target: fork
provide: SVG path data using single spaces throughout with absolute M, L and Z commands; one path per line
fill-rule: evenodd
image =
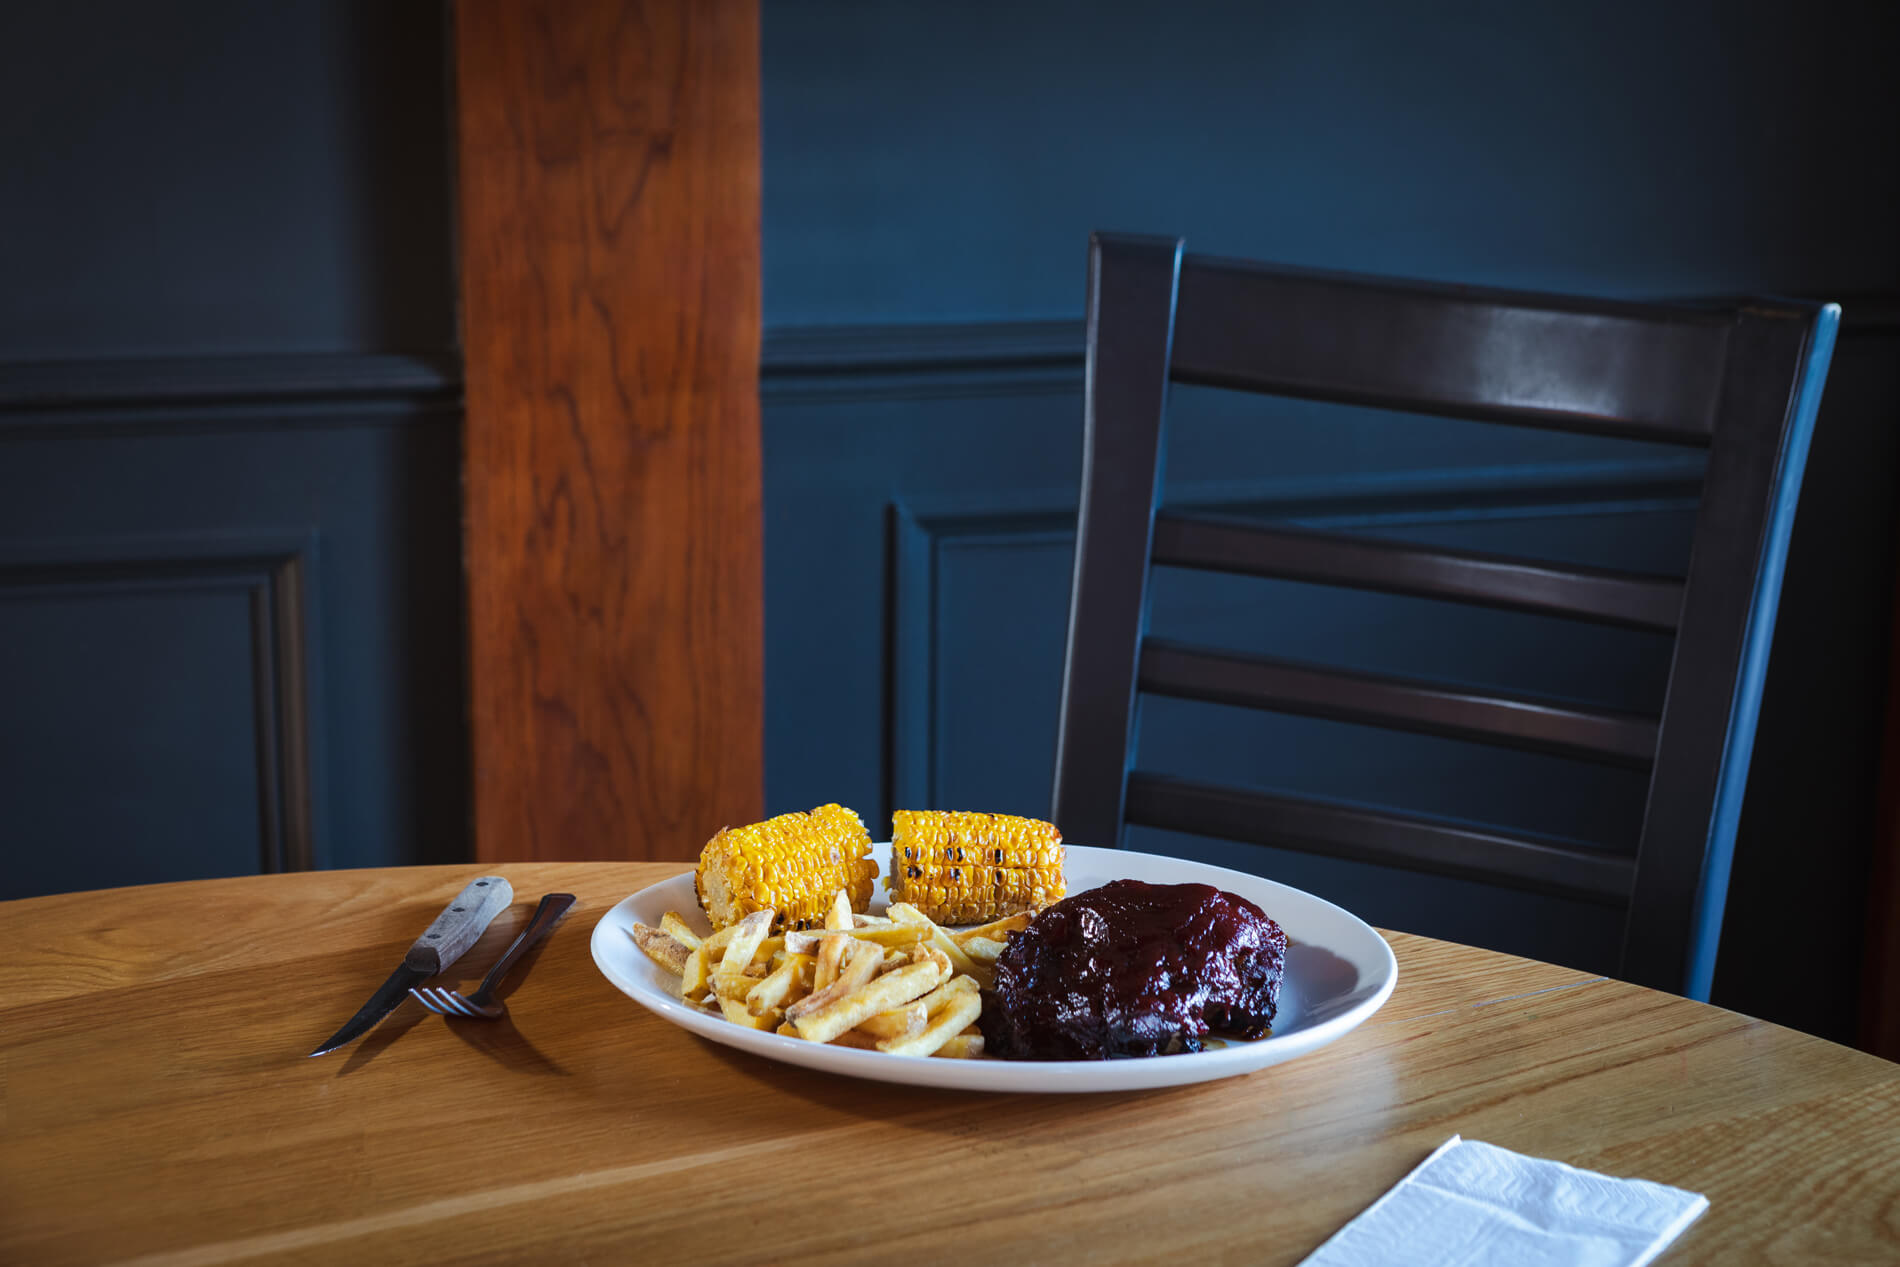
M 543 897 L 531 921 L 495 964 L 472 996 L 464 996 L 454 990 L 438 987 L 411 988 L 409 993 L 428 1010 L 442 1015 L 494 1020 L 506 1015 L 506 1005 L 493 998 L 493 992 L 517 961 L 534 945 L 549 933 L 576 900 L 572 893 L 552 893 Z

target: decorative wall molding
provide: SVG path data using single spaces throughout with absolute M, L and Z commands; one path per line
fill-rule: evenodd
M 906 372 L 1048 366 L 1079 367 L 1082 363 L 1084 326 L 1080 318 L 1031 321 L 997 321 L 955 324 L 886 324 L 882 325 L 785 327 L 765 331 L 761 357 L 761 377 L 776 379 L 799 376 L 876 372 Z
M 314 531 L 258 534 L 171 536 L 0 543 L 0 596 L 16 602 L 44 596 L 72 597 L 105 593 L 241 593 L 248 599 L 256 775 L 259 795 L 258 856 L 260 872 L 306 870 L 325 862 L 317 816 L 319 775 L 312 760 L 322 740 L 316 568 L 318 541 Z
M 459 408 L 462 378 L 459 352 L 412 355 L 374 354 L 306 354 L 230 357 L 188 357 L 0 363 L 0 430 L 84 425 L 165 427 L 216 420 L 350 422 L 385 417 L 399 421 L 436 417 Z
M 980 322 L 963 324 L 787 327 L 765 330 L 761 350 L 760 389 L 764 403 L 1042 393 L 1080 390 L 1084 360 L 1083 323 L 1078 319 Z
M 458 350 L 414 354 L 325 353 L 206 357 L 164 357 L 0 363 L 0 425 L 16 425 L 15 415 L 79 415 L 99 411 L 245 405 L 330 405 L 389 400 L 434 404 L 460 402 L 463 360 Z M 1079 389 L 1084 357 L 1084 324 L 1080 318 L 957 323 L 781 327 L 764 331 L 759 374 L 762 395 L 769 401 Z M 1844 298 L 1842 335 L 1889 336 L 1900 332 L 1900 295 L 1876 291 Z

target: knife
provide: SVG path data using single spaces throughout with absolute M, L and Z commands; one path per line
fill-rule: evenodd
M 424 982 L 449 967 L 476 942 L 495 916 L 511 904 L 513 895 L 511 884 L 499 875 L 477 877 L 455 897 L 407 952 L 402 964 L 347 1023 L 309 1054 L 312 1058 L 340 1048 L 370 1030 L 408 996 L 409 989 Z

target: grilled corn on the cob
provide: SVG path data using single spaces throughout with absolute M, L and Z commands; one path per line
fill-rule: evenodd
M 784 814 L 760 823 L 720 830 L 704 847 L 695 876 L 700 903 L 716 929 L 732 924 L 754 911 L 772 909 L 779 914 L 774 927 L 800 929 L 822 924 L 826 910 L 840 889 L 847 891 L 854 911 L 867 911 L 878 866 L 869 855 L 871 839 L 855 812 L 833 803 L 809 811 Z
M 892 858 L 889 885 L 892 901 L 910 902 L 938 923 L 956 925 L 978 923 L 1044 907 L 1065 896 L 1062 837 L 1053 824 L 1039 820 L 990 813 L 899 810 L 893 814 Z

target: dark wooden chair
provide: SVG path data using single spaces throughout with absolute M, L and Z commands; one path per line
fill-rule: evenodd
M 1326 275 L 1185 254 L 1180 240 L 1098 234 L 1091 240 L 1086 349 L 1085 460 L 1051 815 L 1072 842 L 1119 844 L 1124 823 L 1278 846 L 1612 904 L 1625 910 L 1621 976 L 1706 1000 L 1714 965 L 1732 851 L 1803 466 L 1839 318 L 1838 306 L 1763 300 L 1707 308 L 1667 307 Z M 1184 515 L 1157 506 L 1170 382 L 1662 441 L 1708 449 L 1687 577 L 1677 580 Z M 1149 575 L 1155 564 L 1371 589 L 1674 633 L 1666 701 L 1660 717 L 1644 717 L 1158 642 L 1147 637 Z M 1421 817 L 1149 775 L 1130 767 L 1136 705 L 1142 692 L 1331 718 L 1647 767 L 1650 779 L 1639 842 L 1628 856 Z

